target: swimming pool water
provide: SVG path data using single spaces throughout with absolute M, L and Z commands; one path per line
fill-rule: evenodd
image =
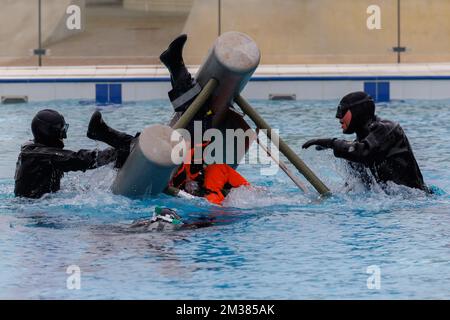
M 258 165 L 241 165 L 238 170 L 257 188 L 233 191 L 222 208 L 211 206 L 202 200 L 186 200 L 164 196 L 146 200 L 132 200 L 111 194 L 109 188 L 116 172 L 110 167 L 84 172 L 70 173 L 62 180 L 62 191 L 39 200 L 15 199 L 13 195 L 15 163 L 21 144 L 31 137 L 30 122 L 37 110 L 50 107 L 62 112 L 70 125 L 66 147 L 71 149 L 105 147 L 85 137 L 88 121 L 96 105 L 74 101 L 0 105 L 0 298 L 125 299 L 361 299 L 450 298 L 450 198 L 448 194 L 430 196 L 404 187 L 392 186 L 389 195 L 376 186 L 369 192 L 350 179 L 355 188 L 350 193 L 342 186 L 349 179 L 343 161 L 335 159 L 329 151 L 301 150 L 302 143 L 313 137 L 342 137 L 339 124 L 334 117 L 336 101 L 251 101 L 254 106 L 333 191 L 333 197 L 320 201 L 315 193 L 303 195 L 281 171 L 275 176 L 262 176 Z M 400 122 L 408 135 L 426 182 L 450 191 L 450 101 L 402 101 L 378 106 L 378 115 Z M 171 117 L 171 108 L 166 100 L 103 108 L 104 119 L 113 127 L 133 133 L 152 123 L 166 123 Z M 148 217 L 157 205 L 174 208 L 188 221 L 214 221 L 213 225 L 205 228 L 167 232 L 135 232 L 128 227 L 135 219 Z M 66 285 L 68 265 L 78 265 L 81 270 L 81 290 L 69 290 Z M 380 289 L 369 289 L 367 268 L 374 265 L 380 269 Z

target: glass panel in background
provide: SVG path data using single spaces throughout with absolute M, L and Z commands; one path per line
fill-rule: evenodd
M 196 24 L 196 17 L 191 17 L 192 10 L 195 6 L 195 0 L 42 0 L 46 8 L 42 19 L 46 21 L 43 33 L 44 47 L 50 50 L 50 54 L 44 58 L 44 65 L 126 65 L 159 64 L 159 55 L 175 37 L 186 31 L 186 25 Z M 209 1 L 216 4 L 213 16 L 207 17 L 212 24 L 207 30 L 198 34 L 190 34 L 191 38 L 200 38 L 209 46 L 217 35 L 217 1 Z M 78 5 L 81 10 L 81 29 L 68 30 L 67 25 L 68 19 L 73 19 L 73 13 L 67 13 L 68 5 Z M 198 57 L 188 56 L 189 48 L 192 44 L 192 39 L 188 39 L 185 58 L 187 64 L 193 64 L 198 63 Z M 208 52 L 204 51 L 202 57 Z
M 375 2 L 381 8 L 381 30 L 368 30 L 366 22 L 369 15 L 366 11 L 373 1 L 369 0 L 245 0 L 42 0 L 42 37 L 44 48 L 49 49 L 48 55 L 44 57 L 44 65 L 78 65 L 159 64 L 159 55 L 173 38 L 182 33 L 188 33 L 189 38 L 185 51 L 186 64 L 200 64 L 219 32 L 219 11 L 221 32 L 233 30 L 245 32 L 254 38 L 262 49 L 262 64 L 383 63 L 397 63 L 397 54 L 391 49 L 397 46 L 397 0 L 379 0 Z M 406 48 L 406 52 L 401 53 L 401 62 L 441 62 L 450 60 L 450 21 L 448 17 L 450 2 L 446 0 L 402 0 L 401 5 L 401 46 Z M 1 9 L 0 30 L 0 66 L 36 66 L 39 59 L 32 53 L 38 46 L 38 0 L 0 0 Z M 80 29 L 70 30 L 67 26 L 68 19 L 73 18 L 73 11 L 67 10 L 73 4 L 80 8 Z
M 397 11 L 396 1 L 390 0 L 338 0 L 248 0 L 244 1 L 236 0 L 222 0 L 222 32 L 233 30 L 245 32 L 251 36 L 260 46 L 262 53 L 262 64 L 319 64 L 328 63 L 332 64 L 347 63 L 396 63 L 396 55 L 392 49 L 397 43 Z M 366 22 L 368 17 L 367 8 L 375 2 L 381 8 L 381 29 L 369 30 Z M 206 22 L 200 28 L 198 24 L 195 34 L 207 28 Z M 205 7 L 209 0 L 199 0 L 195 3 L 202 3 Z
M 37 57 L 33 55 L 33 50 L 38 48 L 38 0 L 0 0 L 0 66 L 36 66 L 38 61 Z
M 402 0 L 400 7 L 400 12 L 401 16 L 400 20 L 401 30 L 401 46 L 406 47 L 406 51 L 401 54 L 401 62 L 450 62 L 450 1 L 446 0 Z

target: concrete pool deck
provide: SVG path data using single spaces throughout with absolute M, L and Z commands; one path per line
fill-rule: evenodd
M 423 64 L 416 63 L 412 64 L 353 64 L 331 65 L 260 65 L 242 94 L 251 99 L 267 99 L 271 96 L 281 96 L 301 100 L 313 100 L 336 99 L 351 91 L 364 90 L 370 93 L 380 102 L 388 101 L 392 99 L 450 99 L 450 63 L 433 63 Z M 120 90 L 114 94 L 120 96 L 119 100 L 106 102 L 119 103 L 124 102 L 157 99 L 166 99 L 170 84 L 168 70 L 161 65 L 124 65 L 122 66 L 82 66 L 60 67 L 0 67 L 0 95 L 4 97 L 21 95 L 27 97 L 29 101 L 40 101 L 64 99 L 96 100 L 101 90 Z M 195 74 L 199 66 L 189 66 L 190 73 Z M 115 83 L 114 87 L 108 86 Z

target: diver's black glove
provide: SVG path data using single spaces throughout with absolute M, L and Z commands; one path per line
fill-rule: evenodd
M 309 147 L 314 145 L 316 146 L 316 150 L 322 150 L 330 148 L 333 148 L 334 141 L 337 139 L 335 138 L 331 139 L 313 139 L 309 140 L 304 144 L 303 144 L 302 148 L 305 149 L 309 148 Z

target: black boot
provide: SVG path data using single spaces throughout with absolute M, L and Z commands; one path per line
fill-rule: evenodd
M 134 137 L 125 133 L 120 132 L 111 128 L 103 121 L 101 113 L 99 111 L 95 111 L 91 118 L 88 126 L 87 137 L 91 139 L 101 141 L 115 148 L 129 151 L 131 142 L 134 138 Z
M 186 73 L 184 69 L 186 69 L 183 59 L 182 52 L 183 52 L 183 48 L 187 40 L 187 34 L 182 34 L 172 41 L 169 46 L 160 56 L 160 61 L 166 66 L 170 73 L 171 77 L 172 86 L 175 86 L 175 83 Z
M 176 38 L 160 56 L 161 62 L 166 66 L 170 73 L 171 77 L 171 81 L 173 89 L 169 92 L 169 97 L 171 102 L 175 102 L 174 105 L 175 111 L 185 111 L 192 101 L 193 97 L 187 100 L 180 103 L 176 103 L 175 100 L 182 96 L 195 86 L 195 83 L 185 65 L 182 57 L 183 48 L 187 40 L 187 35 L 183 34 Z M 195 92 L 191 95 L 196 96 Z

